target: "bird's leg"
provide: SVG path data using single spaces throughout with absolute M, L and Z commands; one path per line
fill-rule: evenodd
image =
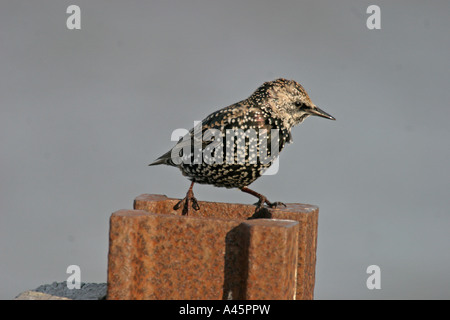
M 200 209 L 197 199 L 194 196 L 193 192 L 193 188 L 194 182 L 192 182 L 189 188 L 185 198 L 179 201 L 173 208 L 174 210 L 178 210 L 184 202 L 183 208 L 182 215 L 188 215 L 189 211 L 189 202 L 192 202 L 192 208 L 197 211 Z
M 265 202 L 270 208 L 274 208 L 281 205 L 285 207 L 287 206 L 284 203 L 280 202 L 270 202 L 265 196 L 246 187 L 241 187 L 240 190 L 246 193 L 248 193 L 258 198 L 260 200 L 254 205 L 256 205 L 258 209 L 262 208 Z

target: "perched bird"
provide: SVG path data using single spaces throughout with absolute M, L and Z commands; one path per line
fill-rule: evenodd
M 194 210 L 199 210 L 199 205 L 193 193 L 193 183 L 208 184 L 218 187 L 237 188 L 258 198 L 257 208 L 261 208 L 266 203 L 270 208 L 283 204 L 279 202 L 271 202 L 264 196 L 247 187 L 264 173 L 287 143 L 292 143 L 291 128 L 302 122 L 309 116 L 317 116 L 333 120 L 336 119 L 317 107 L 310 99 L 304 88 L 295 81 L 281 78 L 263 84 L 248 98 L 213 113 L 196 126 L 169 151 L 150 164 L 150 166 L 162 164 L 178 167 L 185 176 L 192 182 L 184 199 L 177 203 L 173 209 L 177 210 L 183 205 L 183 214 L 188 214 L 190 201 Z

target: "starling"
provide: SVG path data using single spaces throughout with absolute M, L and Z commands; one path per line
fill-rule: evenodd
M 192 182 L 184 199 L 177 203 L 173 209 L 177 210 L 183 205 L 183 215 L 188 214 L 190 202 L 194 210 L 199 210 L 199 205 L 193 193 L 193 183 L 208 184 L 218 187 L 237 188 L 258 198 L 257 209 L 267 204 L 270 208 L 283 204 L 279 202 L 271 202 L 264 196 L 247 187 L 265 172 L 270 166 L 287 143 L 292 143 L 291 128 L 304 121 L 307 117 L 312 115 L 334 120 L 336 119 L 317 107 L 310 99 L 304 88 L 295 81 L 281 78 L 263 84 L 248 98 L 212 113 L 192 129 L 169 151 L 150 164 L 155 165 L 163 164 L 178 167 L 185 176 Z

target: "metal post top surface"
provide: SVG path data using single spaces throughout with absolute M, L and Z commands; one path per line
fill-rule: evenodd
M 286 207 L 282 206 L 275 208 L 271 208 L 265 207 L 258 211 L 254 205 L 248 204 L 229 203 L 202 201 L 199 201 L 200 210 L 194 211 L 189 215 L 184 217 L 195 218 L 215 218 L 243 220 L 261 218 L 284 219 L 292 220 L 295 215 L 297 220 L 299 216 L 307 216 L 317 214 L 319 209 L 316 205 L 296 203 L 286 203 Z M 134 210 L 143 210 L 151 213 L 162 214 L 168 214 L 181 216 L 180 211 L 174 210 L 173 206 L 180 200 L 175 198 L 170 198 L 164 195 L 152 194 L 141 194 L 134 199 Z

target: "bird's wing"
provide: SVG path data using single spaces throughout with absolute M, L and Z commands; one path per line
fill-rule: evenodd
M 267 120 L 261 109 L 254 107 L 250 107 L 242 102 L 240 102 L 217 111 L 211 114 L 207 117 L 182 138 L 178 142 L 172 149 L 154 161 L 149 165 L 155 165 L 164 164 L 174 166 L 178 166 L 177 161 L 174 161 L 173 156 L 182 156 L 181 150 L 192 150 L 196 144 L 203 150 L 217 138 L 216 135 L 219 131 L 224 136 L 227 129 L 242 129 L 245 131 L 250 128 L 255 130 L 266 129 L 270 136 L 270 131 L 273 127 Z M 268 147 L 270 148 L 270 139 Z
M 248 107 L 245 103 L 241 102 L 213 113 L 204 119 L 201 124 L 201 134 L 200 138 L 202 138 L 202 149 L 205 149 L 216 138 L 214 130 L 218 130 L 216 132 L 221 132 L 224 138 L 227 130 L 231 129 L 232 130 L 240 129 L 244 131 L 249 129 L 253 129 L 257 132 L 261 129 L 267 129 L 270 133 L 271 126 L 267 121 L 267 117 L 265 117 L 261 109 L 256 107 Z M 195 128 L 190 131 L 191 135 L 195 129 Z M 199 128 L 197 128 L 197 133 L 200 132 Z

